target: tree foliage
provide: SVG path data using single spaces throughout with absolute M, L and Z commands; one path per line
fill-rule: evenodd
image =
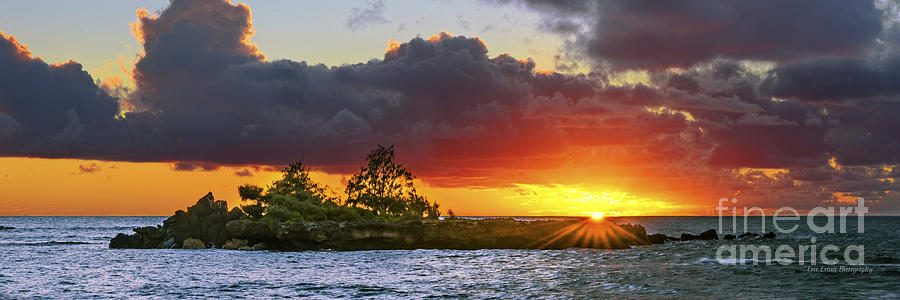
M 326 193 L 326 186 L 318 184 L 309 175 L 309 170 L 299 161 L 290 165 L 282 170 L 282 178 L 272 183 L 267 192 L 268 195 L 275 195 L 280 194 L 287 195 L 291 195 L 299 199 L 303 199 L 315 201 L 323 201 L 329 199 Z
M 346 189 L 347 198 L 346 204 L 351 206 L 367 208 L 379 215 L 385 215 L 421 217 L 427 213 L 428 217 L 437 218 L 439 214 L 437 203 L 431 204 L 422 196 L 418 194 L 413 182 L 415 178 L 410 171 L 400 164 L 394 162 L 395 153 L 393 146 L 387 147 L 378 144 L 378 147 L 367 155 L 367 164 L 349 179 Z
M 423 196 L 418 194 L 413 184 L 414 176 L 403 166 L 394 162 L 394 146 L 388 147 L 380 146 L 368 154 L 366 165 L 350 179 L 345 190 L 348 196 L 347 200 L 342 203 L 334 193 L 329 194 L 327 186 L 317 183 L 310 177 L 308 168 L 299 161 L 282 170 L 282 178 L 273 182 L 266 188 L 248 184 L 238 187 L 239 196 L 247 203 L 241 207 L 251 217 L 270 219 L 274 221 L 311 221 L 328 220 L 341 221 L 374 218 L 384 219 L 403 218 L 421 218 L 425 216 L 436 218 L 440 215 L 438 203 L 430 203 Z

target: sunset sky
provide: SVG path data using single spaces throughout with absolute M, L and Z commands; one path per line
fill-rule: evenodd
M 380 144 L 395 145 L 399 161 L 411 169 L 423 194 L 460 215 L 699 215 L 713 215 L 719 198 L 736 197 L 740 206 L 808 208 L 847 205 L 862 196 L 873 214 L 900 214 L 900 168 L 900 7 L 893 1 L 587 1 L 492 0 L 468 1 L 243 1 L 203 0 L 133 1 L 0 1 L 0 215 L 165 215 L 189 205 L 208 192 L 237 206 L 237 185 L 270 183 L 285 164 L 301 159 L 314 170 L 312 176 L 341 194 L 347 178 L 363 164 L 366 153 Z

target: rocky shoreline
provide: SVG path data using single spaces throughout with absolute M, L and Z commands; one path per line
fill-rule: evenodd
M 647 235 L 644 226 L 628 224 L 620 225 L 608 220 L 595 221 L 583 219 L 541 221 L 518 221 L 508 218 L 477 220 L 426 220 L 387 221 L 365 220 L 338 222 L 333 221 L 270 223 L 250 218 L 237 208 L 228 211 L 226 201 L 216 201 L 210 192 L 185 211 L 180 210 L 164 221 L 162 225 L 136 228 L 131 235 L 119 234 L 110 241 L 109 248 L 158 249 L 178 248 L 187 249 L 217 248 L 241 250 L 266 250 L 293 251 L 330 249 L 339 251 L 362 250 L 425 249 L 561 249 L 574 248 L 618 249 L 677 241 L 704 240 L 716 240 L 720 238 L 714 229 L 695 235 L 686 233 L 677 238 L 659 234 Z M 726 235 L 724 239 L 735 238 L 731 235 Z

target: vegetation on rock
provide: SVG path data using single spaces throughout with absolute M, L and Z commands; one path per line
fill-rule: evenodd
M 386 147 L 380 145 L 367 155 L 367 164 L 349 179 L 346 189 L 346 199 L 342 200 L 334 193 L 329 194 L 327 186 L 315 182 L 309 175 L 309 170 L 299 161 L 282 170 L 282 178 L 275 181 L 267 188 L 246 184 L 238 188 L 239 194 L 245 203 L 241 208 L 250 217 L 273 223 L 279 222 L 342 221 L 373 219 L 389 220 L 404 219 L 437 218 L 440 214 L 437 203 L 430 202 L 417 193 L 413 183 L 414 175 L 403 166 L 395 162 L 393 146 Z

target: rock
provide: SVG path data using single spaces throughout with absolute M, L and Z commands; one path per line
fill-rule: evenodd
M 130 235 L 120 233 L 110 240 L 109 248 L 113 249 L 134 248 L 140 248 L 142 244 L 142 240 L 138 234 Z
M 214 214 L 221 215 L 227 215 L 227 203 L 224 201 L 215 201 L 215 200 L 211 192 L 200 199 L 198 201 L 194 206 L 189 207 L 187 213 L 192 215 L 196 215 L 202 217 Z
M 271 226 L 268 224 L 258 221 L 247 219 L 239 219 L 237 220 L 229 221 L 225 227 L 225 233 L 231 237 L 257 241 L 276 240 L 276 235 Z
M 232 209 L 232 210 L 228 212 L 227 217 L 229 221 L 239 219 L 247 215 L 240 209 L 241 208 L 236 207 Z
M 686 233 L 682 233 L 679 240 L 682 241 L 698 240 L 698 236 L 692 234 Z
M 759 234 L 755 233 L 744 233 L 738 236 L 739 239 L 748 239 L 755 238 L 759 237 Z
M 703 240 L 718 240 L 718 235 L 716 231 L 717 230 L 711 229 L 701 233 L 698 237 L 698 239 Z
M 262 243 L 257 243 L 252 246 L 252 250 L 256 251 L 267 250 L 269 249 L 268 245 L 264 243 L 260 242 Z
M 244 239 L 238 239 L 234 238 L 225 242 L 223 246 L 222 245 L 222 249 L 234 250 L 238 249 L 242 247 L 248 246 L 248 241 Z
M 648 237 L 648 241 L 652 244 L 663 244 L 668 241 L 677 241 L 678 239 L 679 238 L 670 237 L 664 234 L 658 234 L 660 233 L 656 234 L 650 235 Z
M 680 236 L 680 240 L 682 241 L 701 240 L 717 240 L 718 236 L 715 230 L 711 228 L 711 230 L 704 231 L 704 232 L 698 235 L 688 234 L 690 233 L 684 233 Z
M 0 226 L 0 230 L 11 230 L 16 228 L 14 227 L 4 226 Z
M 239 209 L 228 212 L 226 201 L 216 201 L 211 193 L 208 193 L 185 211 L 181 210 L 176 211 L 173 215 L 164 221 L 162 226 L 135 228 L 133 238 L 125 239 L 120 237 L 115 243 L 115 247 L 112 240 L 110 248 L 171 248 L 183 247 L 184 241 L 190 238 L 198 239 L 206 245 L 222 245 L 230 238 L 226 232 L 226 223 L 230 220 L 244 216 Z M 175 244 L 170 244 L 168 240 L 173 240 Z
M 763 235 L 762 234 L 762 238 L 767 239 L 774 239 L 776 238 L 776 234 L 774 232 L 770 231 L 770 232 Z
M 183 241 L 182 249 L 205 249 L 207 248 L 205 244 L 201 240 L 192 238 L 189 238 Z
M 618 225 L 608 220 L 597 222 L 585 220 L 537 221 L 526 222 L 509 219 L 488 219 L 486 220 L 447 220 L 441 221 L 419 220 L 388 222 L 369 220 L 346 222 L 318 222 L 283 224 L 278 228 L 277 237 L 281 250 L 313 250 L 320 249 L 345 250 L 407 249 L 557 249 L 580 248 L 617 249 L 650 244 L 644 227 L 630 224 Z M 598 237 L 605 234 L 605 238 Z
M 141 240 L 140 245 L 136 248 L 147 249 L 156 248 L 165 238 L 165 232 L 159 227 L 146 226 L 146 227 L 132 229 Z
M 643 226 L 628 224 L 619 225 L 607 219 L 602 221 L 578 220 L 518 221 L 509 218 L 478 220 L 448 220 L 442 221 L 421 219 L 400 221 L 361 220 L 342 222 L 327 221 L 313 222 L 293 222 L 272 224 L 249 218 L 239 209 L 226 210 L 227 202 L 215 200 L 211 194 L 207 194 L 186 210 L 178 210 L 160 226 L 136 228 L 133 235 L 119 234 L 110 241 L 110 248 L 173 248 L 196 249 L 220 246 L 226 249 L 251 250 L 313 250 L 318 249 L 355 250 L 436 249 L 556 249 L 579 248 L 618 249 L 650 244 L 651 239 Z M 671 237 L 655 235 L 654 241 L 675 240 Z
M 175 247 L 176 242 L 174 237 L 173 237 L 159 243 L 156 248 L 161 249 L 170 249 Z
M 732 234 L 727 234 L 722 238 L 725 240 L 735 240 L 736 238 L 736 236 Z
M 245 251 L 252 251 L 253 249 L 251 247 L 247 246 L 243 246 L 239 248 L 236 250 Z
M 159 227 L 146 226 L 146 227 L 135 228 L 132 230 L 136 233 L 132 235 L 120 234 L 116 235 L 110 242 L 110 248 L 126 248 L 147 249 L 156 248 L 158 244 L 164 240 L 165 236 L 165 232 Z
M 217 223 L 214 223 L 209 226 L 203 234 L 202 240 L 207 241 L 216 245 L 223 245 L 229 237 L 226 233 L 225 229 L 226 223 L 221 222 Z

